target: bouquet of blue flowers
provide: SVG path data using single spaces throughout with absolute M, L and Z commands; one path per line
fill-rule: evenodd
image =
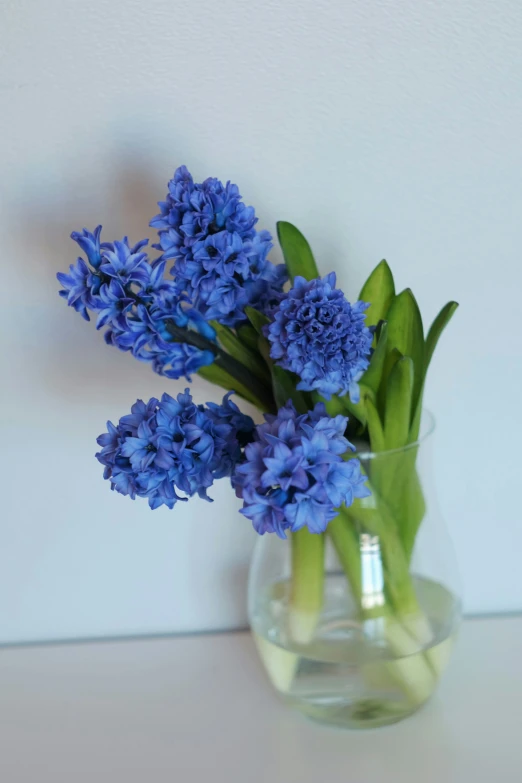
M 140 400 L 98 439 L 100 450 L 96 455 L 113 490 L 132 498 L 147 498 L 151 510 L 164 505 L 171 509 L 196 494 L 204 500 L 214 481 L 227 476 L 243 504 L 242 513 L 258 532 L 289 539 L 292 550 L 291 598 L 296 638 L 305 644 L 323 600 L 324 536 L 332 540 L 363 619 L 392 613 L 412 633 L 422 633 L 422 619 L 408 566 L 424 511 L 424 497 L 415 466 L 425 378 L 438 338 L 458 305 L 451 301 L 441 310 L 425 337 L 418 305 L 410 289 L 396 293 L 392 273 L 385 260 L 377 265 L 364 285 L 357 301 L 351 303 L 337 286 L 334 271 L 320 278 L 310 246 L 298 229 L 287 221 L 278 223 L 277 232 L 285 263 L 276 266 L 267 258 L 273 242 L 268 231 L 257 231 L 255 210 L 243 203 L 237 185 L 212 178 L 196 184 L 184 165 L 175 172 L 158 215 L 149 222 L 158 231 L 155 258 L 148 257 L 146 239 L 132 245 L 125 236 L 121 241 L 102 242 L 101 227 L 71 234 L 83 254 L 66 274 L 59 273 L 60 294 L 85 320 L 95 313 L 97 329 L 104 329 L 107 344 L 131 353 L 165 378 L 177 379 L 197 374 L 226 390 L 222 403 L 195 404 L 188 388 L 175 397 L 165 393 L 160 399 Z M 368 608 L 361 599 L 357 534 L 361 529 L 379 537 L 385 569 L 386 606 Z M 405 459 L 376 466 L 370 474 L 357 456 L 362 452 L 393 452 L 412 444 Z M 239 408 L 241 398 L 254 405 L 265 417 L 258 425 Z

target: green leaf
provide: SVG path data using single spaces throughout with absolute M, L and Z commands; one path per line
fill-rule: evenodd
M 245 313 L 257 333 L 261 335 L 263 334 L 263 326 L 270 323 L 270 319 L 262 313 L 249 306 L 245 307 Z
M 258 349 L 261 355 L 264 359 L 268 367 L 271 369 L 273 362 L 272 358 L 270 356 L 270 344 L 266 337 L 265 338 L 262 334 L 258 336 Z
M 373 452 L 379 452 L 385 450 L 386 446 L 382 425 L 377 409 L 371 399 L 367 398 L 366 403 L 367 422 L 370 439 L 371 448 Z
M 298 413 L 306 413 L 311 407 L 306 394 L 297 390 L 296 386 L 299 381 L 298 377 L 292 373 L 286 371 L 277 365 L 272 363 L 271 373 L 272 371 L 272 383 L 275 401 L 278 408 L 283 406 L 288 400 L 292 400 Z
M 345 408 L 344 415 L 348 415 L 350 420 L 357 419 L 364 429 L 367 423 L 366 399 L 368 398 L 373 399 L 373 392 L 362 384 L 359 382 L 360 398 L 359 403 L 354 403 L 350 398 L 349 394 L 347 394 L 341 398 Z
M 415 446 L 410 450 L 414 453 L 409 458 L 410 465 L 406 475 L 400 498 L 401 515 L 400 519 L 401 525 L 401 537 L 408 562 L 411 558 L 417 533 L 426 511 L 426 506 L 423 492 L 419 477 L 415 465 L 415 461 L 417 448 Z
M 383 321 L 380 331 L 376 347 L 371 357 L 369 367 L 363 375 L 361 379 L 360 383 L 373 392 L 375 397 L 378 392 L 383 372 L 387 349 L 387 323 Z
M 327 412 L 330 417 L 334 417 L 338 415 L 348 416 L 350 425 L 356 420 L 356 424 L 353 428 L 354 433 L 364 429 L 366 422 L 365 395 L 366 393 L 371 395 L 371 391 L 360 385 L 360 403 L 352 403 L 348 395 L 341 397 L 333 395 L 329 401 L 316 392 L 312 392 L 312 400 L 313 404 L 320 402 L 324 404 Z M 359 421 L 360 427 L 356 426 Z
M 419 436 L 422 412 L 423 392 L 423 387 L 421 393 L 417 402 L 410 430 L 410 435 L 409 440 L 411 444 L 417 441 Z
M 411 290 L 406 288 L 393 301 L 387 316 L 388 328 L 388 351 L 396 347 L 403 355 L 411 358 L 413 362 L 413 392 L 412 399 L 414 412 L 419 398 L 424 378 L 424 343 L 422 319 L 418 305 Z
M 267 405 L 245 386 L 223 369 L 215 364 L 199 367 L 198 374 L 206 380 L 223 388 L 228 391 L 233 390 L 240 396 L 253 404 L 263 412 L 269 412 Z
M 458 303 L 454 301 L 450 301 L 443 307 L 433 322 L 428 332 L 426 340 L 425 363 L 425 372 L 427 372 L 430 362 L 439 339 L 443 331 L 451 319 L 458 307 Z
M 388 377 L 384 425 L 384 436 L 386 449 L 397 449 L 408 444 L 411 418 L 411 410 L 414 379 L 414 368 L 412 359 L 408 356 L 403 356 L 395 364 Z
M 236 333 L 238 337 L 245 346 L 246 347 L 255 352 L 257 352 L 258 348 L 258 335 L 255 329 L 249 324 L 243 324 L 236 328 Z
M 403 354 L 396 348 L 389 349 L 389 340 L 388 342 L 388 352 L 385 358 L 381 375 L 381 379 L 377 396 L 377 405 L 380 415 L 384 416 L 386 404 L 387 386 L 389 376 L 397 361 L 402 358 Z
M 269 381 L 269 372 L 265 363 L 256 351 L 255 353 L 245 346 L 234 333 L 231 329 L 214 321 L 211 324 L 215 330 L 219 341 L 223 348 L 259 379 L 264 382 Z
M 293 224 L 280 220 L 277 224 L 278 239 L 282 249 L 285 262 L 291 281 L 298 275 L 310 280 L 317 278 L 319 274 L 309 243 L 303 235 Z
M 335 395 L 332 396 L 330 400 L 327 400 L 316 392 L 314 391 L 312 395 L 314 403 L 318 402 L 323 403 L 329 416 L 333 418 L 337 415 L 346 415 L 346 410 L 342 399 Z
M 396 512 L 394 501 L 399 493 L 399 485 L 404 465 L 404 458 L 407 451 L 401 449 L 408 443 L 411 417 L 411 408 L 414 372 L 412 358 L 403 356 L 397 360 L 389 374 L 387 384 L 383 432 L 384 450 L 393 452 L 381 460 L 377 459 L 372 462 L 372 479 L 382 496 Z
M 292 399 L 298 413 L 304 413 L 313 408 L 313 402 L 312 397 L 309 393 L 298 391 L 296 387 L 300 380 L 296 374 L 287 371 L 275 364 L 270 355 L 270 344 L 266 338 L 261 334 L 258 339 L 259 350 L 266 362 L 271 374 L 272 386 L 273 393 L 277 408 L 282 407 L 288 400 Z
M 395 295 L 395 287 L 392 273 L 390 268 L 386 261 L 382 260 L 372 272 L 363 287 L 358 299 L 371 304 L 366 313 L 366 326 L 376 325 L 381 320 L 385 319 Z
M 368 433 L 372 452 L 377 453 L 385 451 L 386 447 L 381 419 L 376 407 L 371 399 L 366 399 L 366 406 Z M 376 457 L 371 460 L 368 466 L 371 479 L 377 489 L 380 491 L 383 474 L 385 474 L 388 463 L 386 458 L 383 460 Z
M 428 332 L 425 347 L 425 359 L 421 390 L 417 401 L 410 432 L 410 442 L 415 442 L 419 436 L 422 408 L 423 393 L 427 373 L 435 348 L 442 333 L 458 307 L 458 302 L 451 301 L 443 307 L 433 322 Z

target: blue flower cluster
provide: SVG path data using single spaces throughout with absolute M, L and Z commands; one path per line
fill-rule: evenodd
M 165 261 L 150 262 L 147 253 L 142 250 L 149 240 L 143 240 L 131 248 L 126 237 L 120 242 L 100 243 L 101 225 L 92 233 L 84 229 L 82 233 L 74 232 L 71 236 L 86 254 L 87 262 L 79 257 L 75 265 L 71 265 L 69 274 L 58 273 L 57 277 L 63 288 L 59 294 L 88 321 L 90 311 L 97 314 L 97 329 L 106 327 L 105 341 L 125 351 L 131 351 L 136 358 L 150 362 L 155 371 L 170 378 L 190 377 L 191 373 L 215 360 L 211 350 L 202 350 L 186 343 L 173 342 L 165 323 L 170 320 L 183 329 L 192 327 L 208 339 L 215 340 L 215 332 L 191 305 L 186 296 L 182 295 L 173 281 L 165 278 Z
M 133 499 L 138 496 L 147 498 L 152 510 L 164 505 L 172 509 L 176 501 L 188 499 L 177 495 L 178 490 L 189 496 L 196 494 L 208 500 L 206 492 L 216 479 L 231 475 L 241 455 L 241 446 L 253 437 L 254 425 L 250 417 L 243 415 L 226 394 L 222 404 L 196 405 L 187 389 L 175 399 L 165 393 L 159 401 L 153 397 L 146 403 L 139 399 L 132 407 L 130 414 L 122 417 L 117 425 L 107 422 L 108 431 L 96 440 L 103 449 L 95 456 L 105 466 L 104 478 L 110 480 L 112 489 Z
M 336 514 L 335 510 L 343 503 L 350 505 L 354 498 L 363 498 L 370 494 L 356 458 L 345 462 L 341 456 L 354 448 L 344 436 L 348 418 L 342 416 L 328 417 L 323 403 L 317 404 L 313 411 L 298 416 L 292 402 L 279 409 L 277 416 L 265 415 L 266 422 L 256 428 L 256 440 L 245 447 L 245 461 L 237 466 L 233 481 L 237 493 L 245 502 L 241 513 L 251 520 L 258 534 L 273 532 L 284 539 L 287 528 L 294 532 L 305 526 L 313 533 L 322 533 Z
M 280 366 L 297 374 L 302 379 L 296 388 L 308 391 L 316 390 L 328 400 L 333 393 L 342 396 L 349 392 L 352 402 L 359 401 L 358 381 L 368 366 L 373 336 L 373 330 L 365 325 L 365 311 L 369 305 L 359 301 L 352 306 L 346 299 L 342 291 L 335 287 L 336 279 L 335 273 L 330 273 L 322 279 L 307 280 L 299 276 L 295 277 L 293 287 L 282 299 L 275 313 L 273 322 L 266 327 L 267 336 L 271 344 L 270 355 Z
M 208 178 L 202 183 L 195 183 L 186 166 L 180 166 L 168 186 L 169 190 L 165 201 L 159 202 L 160 212 L 149 224 L 159 230 L 160 244 L 156 246 L 163 251 L 162 259 L 174 259 L 175 263 L 171 270 L 179 291 L 186 293 L 193 306 L 208 320 L 214 319 L 227 326 L 234 326 L 246 320 L 244 309 L 247 304 L 265 312 L 280 301 L 283 286 L 287 278 L 284 265 L 275 266 L 266 259 L 272 246 L 271 237 L 267 231 L 257 232 L 254 227 L 257 222 L 254 209 L 243 204 L 237 185 L 229 182 L 225 185 L 216 178 Z

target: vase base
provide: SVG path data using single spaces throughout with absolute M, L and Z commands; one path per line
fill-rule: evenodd
M 425 703 L 414 706 L 371 699 L 364 699 L 352 702 L 338 700 L 334 703 L 317 704 L 287 697 L 283 697 L 284 702 L 315 722 L 352 730 L 357 730 L 384 727 L 401 721 L 409 717 L 423 707 Z

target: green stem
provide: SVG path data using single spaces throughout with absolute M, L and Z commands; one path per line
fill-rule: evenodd
M 228 374 L 245 388 L 249 390 L 252 395 L 261 402 L 263 410 L 273 409 L 274 405 L 271 389 L 256 377 L 242 364 L 229 354 L 224 351 L 217 345 L 196 332 L 179 327 L 172 321 L 167 321 L 166 326 L 170 334 L 176 342 L 186 343 L 205 351 L 209 351 L 215 356 L 214 363 Z
M 232 390 L 255 406 L 262 412 L 274 412 L 275 408 L 273 401 L 269 404 L 261 400 L 248 388 L 220 367 L 214 363 L 211 364 L 200 367 L 198 371 L 198 375 L 213 384 L 219 386 L 227 391 Z
M 407 561 L 397 534 L 392 525 L 381 520 L 374 509 L 364 509 L 351 507 L 338 509 L 338 516 L 328 525 L 328 533 L 331 538 L 355 599 L 360 609 L 361 619 L 366 619 L 388 613 L 389 609 L 384 601 L 382 607 L 375 606 L 368 611 L 370 607 L 364 606 L 365 590 L 361 557 L 361 533 L 365 532 L 377 537 L 384 568 L 384 580 L 383 589 L 388 600 L 398 614 L 411 614 L 419 611 L 416 597 L 409 572 Z M 372 592 L 376 585 L 369 585 Z
M 305 526 L 300 530 L 290 534 L 291 546 L 291 581 L 289 621 L 292 638 L 299 643 L 304 644 L 309 643 L 313 636 L 322 607 L 323 601 L 324 579 L 324 534 L 311 534 Z
M 419 610 L 418 603 L 409 572 L 409 565 L 393 517 L 381 500 L 378 508 L 364 507 L 356 501 L 353 505 L 346 509 L 345 512 L 354 525 L 378 538 L 384 566 L 385 577 L 384 582 L 387 595 L 393 607 L 398 614 L 416 614 Z
M 211 321 L 210 324 L 216 332 L 219 342 L 227 354 L 238 361 L 251 373 L 255 376 L 264 384 L 267 377 L 267 366 L 257 350 L 253 351 L 242 342 L 232 329 L 222 325 L 215 321 Z
M 353 525 L 341 508 L 339 510 L 338 516 L 329 523 L 327 530 L 351 588 L 354 597 L 358 606 L 361 606 L 362 594 L 362 575 L 360 545 L 359 538 Z
M 340 509 L 338 517 L 329 524 L 328 533 L 331 537 L 357 603 L 360 621 L 364 624 L 366 634 L 376 633 L 380 639 L 384 638 L 396 658 L 380 667 L 370 663 L 366 670 L 368 676 L 380 673 L 389 677 L 399 686 L 414 705 L 422 704 L 431 694 L 436 684 L 441 665 L 429 652 L 423 653 L 424 648 L 432 639 L 431 629 L 418 604 L 409 570 L 409 566 L 393 519 L 384 507 L 384 513 L 380 516 L 381 509 L 362 508 L 357 500 L 353 506 Z M 371 552 L 373 542 L 370 542 L 369 562 L 365 563 L 366 554 L 361 546 L 364 532 L 377 538 L 375 552 Z M 383 568 L 379 575 L 378 561 L 381 557 Z M 368 570 L 370 578 L 367 583 Z

